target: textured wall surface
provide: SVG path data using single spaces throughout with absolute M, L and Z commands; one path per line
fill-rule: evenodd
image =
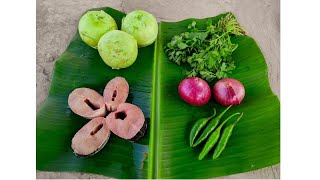
M 156 17 L 158 21 L 177 21 L 192 17 L 197 18 L 202 18 L 214 16 L 227 11 L 233 12 L 242 26 L 246 29 L 246 32 L 256 40 L 264 55 L 269 68 L 269 78 L 272 90 L 280 97 L 280 0 L 199 0 L 195 1 L 189 0 L 109 0 L 92 0 L 88 1 L 74 0 L 37 0 L 37 18 L 36 22 L 37 38 L 36 43 L 37 52 L 36 69 L 37 73 L 36 78 L 36 91 L 37 97 L 36 104 L 37 110 L 44 101 L 47 96 L 52 74 L 53 65 L 57 57 L 64 51 L 74 35 L 77 29 L 78 21 L 82 13 L 91 8 L 108 6 L 127 13 L 135 9 L 141 9 L 150 12 Z M 234 178 L 247 179 L 280 179 L 280 165 L 273 166 L 258 170 L 219 178 L 220 179 L 230 179 Z M 45 172 L 37 171 L 37 178 L 66 178 L 71 179 L 82 178 L 84 179 L 95 178 L 99 179 L 108 177 L 93 174 L 60 172 Z

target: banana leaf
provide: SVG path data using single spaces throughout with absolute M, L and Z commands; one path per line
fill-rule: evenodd
M 201 161 L 197 159 L 202 147 L 190 148 L 188 142 L 188 136 L 192 125 L 199 118 L 209 116 L 214 106 L 219 113 L 225 108 L 217 104 L 212 100 L 206 106 L 198 107 L 191 106 L 180 99 L 177 90 L 178 85 L 185 76 L 181 73 L 185 68 L 169 61 L 163 49 L 166 43 L 170 41 L 173 36 L 187 31 L 187 25 L 195 20 L 200 28 L 204 28 L 207 19 L 211 19 L 214 23 L 226 13 L 215 17 L 205 19 L 189 19 L 179 22 L 160 22 L 158 38 L 154 44 L 143 48 L 139 48 L 138 58 L 134 64 L 128 68 L 119 70 L 113 70 L 104 63 L 99 56 L 98 51 L 86 45 L 80 38 L 77 32 L 64 53 L 56 60 L 48 96 L 46 100 L 37 112 L 36 121 L 36 169 L 46 171 L 72 171 L 94 173 L 119 178 L 211 178 L 249 171 L 280 163 L 280 103 L 278 98 L 271 90 L 269 83 L 267 66 L 263 55 L 255 41 L 250 36 L 233 37 L 232 41 L 240 45 L 232 55 L 237 67 L 230 77 L 241 80 L 246 90 L 246 96 L 241 104 L 233 107 L 228 111 L 227 116 L 235 112 L 244 112 L 244 116 L 237 124 L 226 148 L 218 159 L 212 161 L 211 154 Z M 148 126 L 146 136 L 135 142 L 129 142 L 112 134 L 106 146 L 94 156 L 83 158 L 75 156 L 71 147 L 71 140 L 73 136 L 88 120 L 76 115 L 69 109 L 67 101 L 69 93 L 77 87 L 86 87 L 96 90 L 101 94 L 107 82 L 117 76 L 123 76 L 131 86 L 128 101 L 140 107 L 145 115 Z M 112 16 L 121 28 L 121 20 L 126 14 L 110 8 L 100 8 Z

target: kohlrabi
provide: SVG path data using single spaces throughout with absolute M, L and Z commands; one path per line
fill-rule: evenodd
M 132 35 L 137 41 L 139 47 L 142 47 L 147 46 L 153 43 L 157 37 L 158 31 L 158 25 L 155 17 L 151 14 L 147 12 L 140 10 L 135 10 L 126 15 L 122 22 L 121 30 L 126 32 Z
M 115 69 L 127 68 L 128 67 L 134 63 L 137 57 L 138 51 L 138 47 L 136 39 L 131 35 L 125 32 L 117 30 L 112 30 L 103 35 L 100 39 L 98 45 L 98 50 L 101 57 L 106 64 L 112 68 Z
M 100 38 L 107 32 L 112 30 L 116 30 L 118 29 L 117 25 L 115 21 L 110 15 L 105 12 L 101 10 L 102 11 L 89 11 L 81 17 L 80 21 L 79 22 L 78 28 L 81 39 L 88 45 L 96 49 Z

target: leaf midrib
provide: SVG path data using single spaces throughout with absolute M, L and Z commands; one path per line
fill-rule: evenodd
M 158 43 L 161 43 L 160 38 L 161 40 L 161 32 L 160 34 L 161 27 L 161 23 L 159 23 L 158 29 L 158 36 L 155 43 L 154 54 L 154 59 L 152 77 L 153 75 L 152 92 L 151 113 L 150 124 L 151 128 L 150 133 L 149 147 L 150 147 L 149 155 L 148 178 L 151 179 L 158 178 L 159 176 L 158 172 L 159 168 L 159 164 L 158 159 L 159 161 L 159 155 L 158 151 L 159 151 L 158 145 L 159 145 L 158 133 L 158 129 L 160 125 L 159 121 L 158 121 L 160 113 L 160 109 L 159 106 L 160 100 L 158 88 L 160 87 L 159 74 L 159 68 L 160 64 L 157 57 L 158 48 L 161 47 Z

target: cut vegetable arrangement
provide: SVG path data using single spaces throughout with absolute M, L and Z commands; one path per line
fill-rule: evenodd
M 228 107 L 219 105 L 212 95 L 208 103 L 202 106 L 192 106 L 179 98 L 178 85 L 183 79 L 188 78 L 183 72 L 192 70 L 188 62 L 180 66 L 171 61 L 164 50 L 164 46 L 171 41 L 173 37 L 193 30 L 186 27 L 194 21 L 199 32 L 206 29 L 208 19 L 212 20 L 213 27 L 228 14 L 224 14 L 206 19 L 190 19 L 179 22 L 160 22 L 157 40 L 152 44 L 138 49 L 138 55 L 133 64 L 126 68 L 117 69 L 107 66 L 100 56 L 97 49 L 92 48 L 82 41 L 80 34 L 76 34 L 65 52 L 60 56 L 55 64 L 48 97 L 37 113 L 37 149 L 36 154 L 37 170 L 50 171 L 72 171 L 92 173 L 118 178 L 161 178 L 165 179 L 180 178 L 211 178 L 249 171 L 280 163 L 280 136 L 279 123 L 280 115 L 279 111 L 280 105 L 278 98 L 272 92 L 269 85 L 267 73 L 267 66 L 259 48 L 253 39 L 247 36 L 230 35 L 230 42 L 239 46 L 230 54 L 236 68 L 227 76 L 241 82 L 245 88 L 245 97 L 239 105 L 232 106 L 221 119 L 215 129 L 229 116 L 238 112 L 244 112 L 243 116 L 232 129 L 231 127 L 241 115 L 236 115 L 222 126 L 218 140 L 205 157 L 199 162 L 198 157 L 208 139 L 215 130 L 212 131 L 204 141 L 195 147 L 191 148 L 189 134 L 197 119 L 208 116 L 209 120 L 203 120 L 195 130 L 196 137 L 191 142 L 195 144 L 211 121 Z M 95 117 L 94 111 L 99 111 L 99 104 L 92 101 L 91 95 L 81 100 L 83 105 L 91 109 L 89 115 L 85 118 L 73 112 L 68 104 L 68 95 L 77 88 L 82 87 L 93 89 L 106 101 L 104 94 L 107 81 L 117 77 L 124 77 L 130 86 L 130 90 L 125 102 L 136 105 L 144 114 L 147 130 L 143 124 L 140 130 L 133 138 L 141 138 L 133 142 L 132 135 L 120 137 L 112 133 L 106 122 L 99 117 Z M 118 28 L 122 27 L 122 20 L 126 15 L 110 8 L 102 9 L 115 20 Z M 110 87 L 111 91 L 106 91 L 109 101 L 106 111 L 112 111 L 123 103 L 110 105 L 114 94 L 120 95 L 122 88 L 117 88 L 116 93 Z M 87 136 L 88 141 L 83 150 L 80 145 L 84 138 L 75 138 L 73 147 L 70 142 L 77 133 L 83 128 L 82 134 Z M 207 82 L 212 93 L 213 87 L 218 78 L 211 81 L 201 78 Z M 82 154 L 90 158 L 79 158 L 73 153 Z M 125 116 L 122 111 L 118 111 L 119 120 Z M 124 101 L 119 96 L 115 96 L 114 101 Z M 210 118 L 214 113 L 214 107 L 218 114 Z M 90 137 L 97 137 L 96 141 L 90 140 Z M 118 83 L 122 87 L 127 87 L 122 83 Z M 80 93 L 75 93 L 76 97 L 80 97 Z M 85 128 L 87 123 L 92 128 Z M 108 132 L 106 128 L 110 130 L 110 138 Z M 201 124 L 206 121 L 205 125 Z
M 68 104 L 72 111 L 79 115 L 89 119 L 95 116 L 95 118 L 91 120 L 76 133 L 72 140 L 72 148 L 77 156 L 86 156 L 93 155 L 100 151 L 106 144 L 110 136 L 110 130 L 115 134 L 122 138 L 132 141 L 136 141 L 143 136 L 147 127 L 144 115 L 140 108 L 130 103 L 125 103 L 129 92 L 129 86 L 126 80 L 121 77 L 116 77 L 108 82 L 104 91 L 104 97 L 100 96 L 97 92 L 88 88 L 76 88 L 69 96 Z M 106 114 L 108 110 L 108 115 L 104 117 Z

